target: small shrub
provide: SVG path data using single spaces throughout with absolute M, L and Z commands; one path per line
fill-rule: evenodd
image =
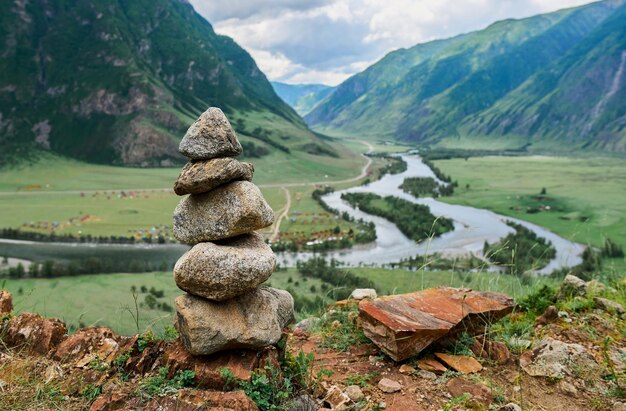
M 100 395 L 102 391 L 101 387 L 92 385 L 93 384 L 89 384 L 83 388 L 80 392 L 79 394 L 84 398 L 90 402 L 92 402 Z
M 150 344 L 156 340 L 156 336 L 151 330 L 147 331 L 139 337 L 137 341 L 138 351 L 141 352 Z
M 381 374 L 378 372 L 369 372 L 371 373 L 359 374 L 349 374 L 346 378 L 346 385 L 356 385 L 362 388 L 367 388 L 371 386 L 370 381 L 379 376 Z
M 541 314 L 551 305 L 556 301 L 556 292 L 554 288 L 545 285 L 537 290 L 527 295 L 527 296 L 520 300 L 519 305 L 525 310 L 537 315 Z
M 194 371 L 188 370 L 178 370 L 173 379 L 167 379 L 169 372 L 168 367 L 161 367 L 159 370 L 157 375 L 146 379 L 142 382 L 140 389 L 150 397 L 167 395 L 176 393 L 180 389 L 194 385 L 195 375 Z
M 346 351 L 351 347 L 360 344 L 368 343 L 370 341 L 365 336 L 362 330 L 357 324 L 355 320 L 358 314 L 357 305 L 353 304 L 338 309 L 336 313 L 330 316 L 328 314 L 323 317 L 320 327 L 323 339 L 320 345 L 324 348 L 329 348 L 338 351 Z
M 284 409 L 286 402 L 294 394 L 294 388 L 289 377 L 281 378 L 281 370 L 268 365 L 264 369 L 257 372 L 252 372 L 250 381 L 235 381 L 235 378 L 231 371 L 227 368 L 220 369 L 220 374 L 225 381 L 227 386 L 231 386 L 236 383 L 237 388 L 242 390 L 258 407 L 262 411 L 276 411 Z
M 473 354 L 470 348 L 474 342 L 474 338 L 467 332 L 464 332 L 459 335 L 459 337 L 454 340 L 454 344 L 448 350 L 451 354 L 456 355 L 461 355 L 472 356 Z
M 166 325 L 164 331 L 164 336 L 166 340 L 176 340 L 179 336 L 179 334 L 175 327 L 171 325 Z
M 89 365 L 93 370 L 98 371 L 105 371 L 109 369 L 109 365 L 97 356 L 96 355 L 89 363 Z

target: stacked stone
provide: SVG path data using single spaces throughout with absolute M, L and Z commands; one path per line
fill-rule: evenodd
M 179 151 L 191 160 L 183 169 L 175 184 L 174 191 L 179 195 L 187 195 L 174 210 L 174 235 L 180 241 L 194 246 L 179 259 L 174 268 L 174 278 L 178 287 L 188 294 L 176 298 L 175 324 L 184 345 L 193 355 L 204 355 L 235 348 L 257 349 L 277 343 L 284 327 L 294 319 L 293 298 L 287 291 L 259 286 L 272 275 L 275 267 L 275 255 L 257 231 L 273 224 L 274 214 L 257 187 L 251 182 L 254 170 L 252 165 L 232 158 L 242 153 L 242 148 L 229 122 L 219 108 L 209 108 L 188 130 L 180 144 Z

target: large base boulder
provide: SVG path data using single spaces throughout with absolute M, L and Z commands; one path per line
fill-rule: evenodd
M 504 294 L 487 292 L 478 292 L 467 289 L 443 287 L 429 289 L 413 293 L 382 297 L 371 300 L 367 299 L 359 303 L 359 316 L 365 335 L 382 350 L 396 361 L 401 361 L 417 354 L 430 345 L 447 336 L 454 336 L 461 331 L 472 331 L 483 325 L 501 318 L 512 311 L 515 305 L 512 299 Z
M 177 314 L 175 324 L 185 348 L 195 355 L 205 355 L 229 349 L 246 348 L 257 349 L 277 343 L 281 337 L 282 329 L 294 320 L 294 304 L 292 296 L 286 291 L 263 287 L 232 299 L 221 302 L 216 302 L 197 297 L 189 294 L 178 297 L 175 302 Z
M 175 193 L 179 195 L 192 194 L 199 194 L 207 192 L 219 186 L 231 181 L 241 180 L 250 181 L 252 180 L 254 168 L 250 163 L 244 162 L 240 162 L 232 158 L 219 158 L 203 161 L 190 162 L 185 165 L 180 174 L 174 186 Z
M 174 212 L 174 224 L 173 229 L 175 237 L 180 241 L 187 244 L 194 244 L 202 242 L 219 240 L 247 233 L 267 227 L 273 223 L 274 215 L 272 210 L 263 197 L 259 188 L 250 182 L 244 181 L 236 181 L 219 187 L 205 194 L 191 195 L 185 198 L 179 203 Z
M 198 244 L 180 258 L 174 267 L 174 279 L 179 288 L 191 294 L 218 301 L 224 301 L 253 290 L 270 277 L 275 267 L 275 254 L 258 233 L 251 233 L 215 243 L 207 242 Z

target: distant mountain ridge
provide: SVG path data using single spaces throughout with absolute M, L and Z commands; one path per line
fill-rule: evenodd
M 483 30 L 395 51 L 364 71 L 353 76 L 341 84 L 304 119 L 321 132 L 377 135 L 426 144 L 467 147 L 518 147 L 573 149 L 591 147 L 605 150 L 626 151 L 626 60 L 622 59 L 626 52 L 626 8 L 625 0 L 610 0 L 519 20 L 506 20 L 495 23 Z
M 37 147 L 86 161 L 131 165 L 162 165 L 182 160 L 177 151 L 178 142 L 191 122 L 209 106 L 221 107 L 241 135 L 258 139 L 260 145 L 283 147 L 296 134 L 303 144 L 318 140 L 294 110 L 281 100 L 249 54 L 228 37 L 215 34 L 210 24 L 194 11 L 186 0 L 33 0 L 2 2 L 0 6 L 0 106 L 0 158 L 0 163 Z
M 293 108 L 294 108 L 299 115 L 303 116 L 309 113 L 329 95 L 334 91 L 334 87 L 321 84 L 298 84 L 294 85 L 275 81 L 271 83 L 278 96 Z

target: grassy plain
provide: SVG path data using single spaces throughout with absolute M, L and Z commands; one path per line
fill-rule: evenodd
M 106 325 L 123 334 L 130 335 L 138 331 L 133 316 L 135 308 L 131 287 L 135 286 L 139 291 L 144 285 L 148 290 L 153 287 L 164 292 L 164 296 L 156 300 L 173 306 L 175 297 L 183 293 L 175 285 L 171 273 L 157 272 L 156 273 L 89 275 L 48 279 L 6 279 L 3 286 L 0 280 L 0 288 L 5 287 L 14 293 L 15 312 L 35 312 L 44 316 L 61 318 L 73 329 L 80 326 Z M 349 268 L 353 273 L 372 280 L 380 294 L 392 294 L 408 292 L 441 285 L 472 288 L 478 290 L 505 292 L 516 297 L 524 295 L 540 283 L 556 281 L 549 279 L 542 279 L 530 286 L 522 284 L 517 277 L 492 273 L 460 273 L 433 271 L 420 271 L 414 272 L 376 268 Z M 318 295 L 330 303 L 323 290 L 321 280 L 302 277 L 294 267 L 274 273 L 268 282 L 271 286 L 284 289 L 290 288 L 299 294 L 311 298 Z M 160 334 L 164 332 L 165 327 L 172 324 L 173 313 L 149 308 L 144 305 L 139 308 L 139 328 L 141 332 L 149 328 Z M 142 304 L 147 294 L 139 292 L 137 301 Z
M 128 168 L 89 164 L 44 154 L 42 159 L 34 165 L 0 169 L 0 226 L 50 232 L 53 223 L 57 222 L 56 233 L 103 235 L 128 235 L 157 226 L 171 226 L 171 213 L 180 199 L 169 190 L 179 173 L 180 168 Z M 291 197 L 302 212 L 323 214 L 323 209 L 309 197 L 313 187 L 310 183 L 339 181 L 351 179 L 359 175 L 367 161 L 357 153 L 367 151 L 362 143 L 351 142 L 348 146 L 333 144 L 340 158 L 313 156 L 301 151 L 292 151 L 291 155 L 276 151 L 259 159 L 251 159 L 255 167 L 254 182 L 262 186 L 263 193 L 272 208 L 277 212 L 284 207 L 286 200 L 284 192 L 280 187 L 285 184 L 290 185 Z M 302 227 L 286 224 L 284 230 L 303 231 Z M 337 225 L 333 222 L 316 229 L 333 229 Z
M 548 228 L 561 236 L 581 243 L 601 247 L 606 237 L 611 238 L 626 247 L 626 158 L 588 158 L 531 156 L 527 157 L 479 157 L 436 161 L 435 163 L 443 172 L 459 182 L 459 186 L 454 195 L 440 199 L 450 203 L 468 205 L 492 210 L 496 212 L 529 221 Z M 526 208 L 543 206 L 545 210 L 529 214 Z M 544 198 L 539 196 L 544 187 L 547 191 Z M 544 206 L 551 206 L 548 211 Z

